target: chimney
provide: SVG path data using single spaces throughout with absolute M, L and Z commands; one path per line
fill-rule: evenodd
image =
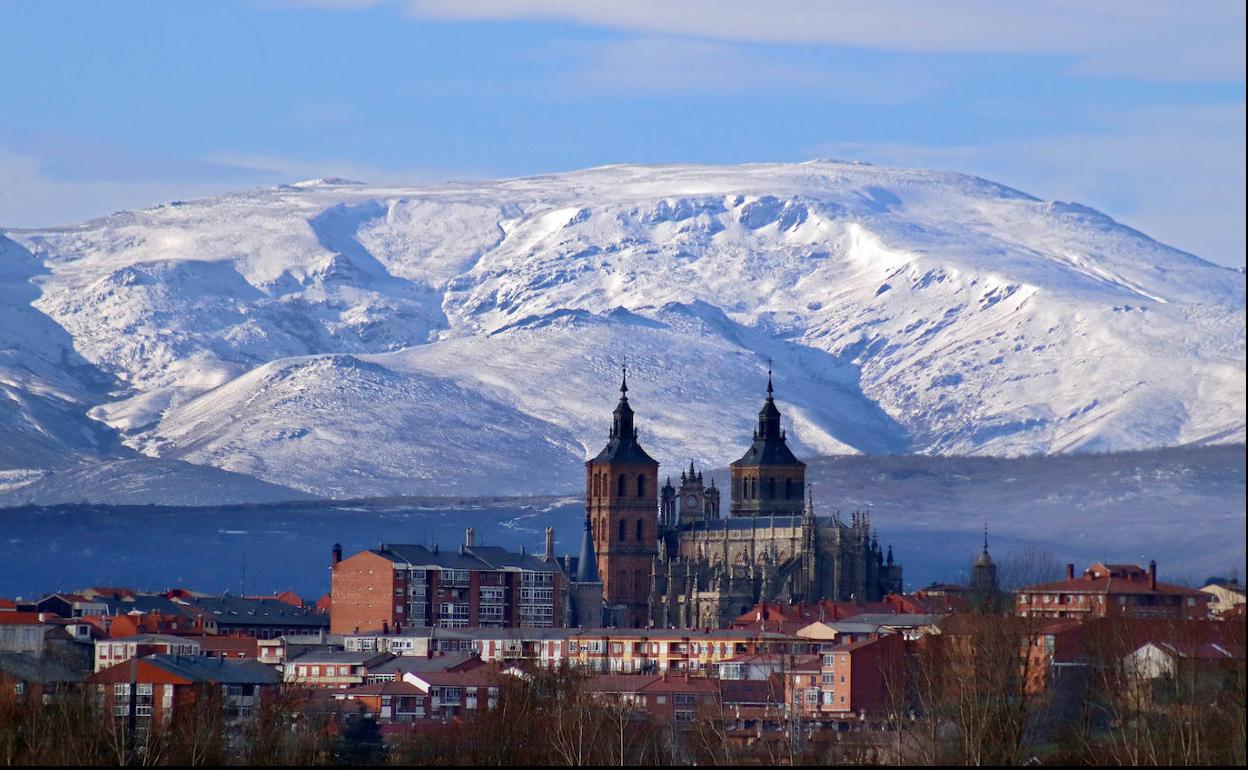
M 332 565 L 336 565 L 342 561 L 342 555 L 343 553 L 341 544 L 335 543 L 332 549 Z
M 465 545 L 468 547 L 473 547 L 475 544 L 475 533 L 474 528 L 468 527 L 465 532 Z
M 544 560 L 548 562 L 554 560 L 554 532 L 553 527 L 548 526 L 545 531 L 545 551 Z
M 1066 566 L 1066 580 L 1074 580 L 1074 564 L 1069 562 Z
M 1157 564 L 1155 560 L 1151 560 L 1149 564 L 1149 574 L 1150 590 L 1157 590 Z

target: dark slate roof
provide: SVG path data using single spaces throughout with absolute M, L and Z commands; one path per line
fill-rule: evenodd
M 142 659 L 170 672 L 195 681 L 225 684 L 279 684 L 282 680 L 282 676 L 273 666 L 252 660 L 230 660 L 197 656 L 153 655 Z
M 613 414 L 613 423 L 609 435 L 609 441 L 602 451 L 589 462 L 600 462 L 658 465 L 657 461 L 650 457 L 638 443 L 633 411 L 627 397 L 626 376 L 621 385 L 621 398 Z
M 805 466 L 805 462 L 799 461 L 788 447 L 784 435 L 773 438 L 756 437 L 751 446 L 741 458 L 730 465 L 734 467 L 769 466 Z
M 588 514 L 585 519 L 583 530 L 583 536 L 579 555 L 576 562 L 575 580 L 579 583 L 599 583 L 600 579 L 596 564 L 596 558 L 593 545 L 592 532 L 592 525 Z
M 192 600 L 187 600 L 182 610 L 183 614 L 201 615 L 216 620 L 218 624 L 279 626 L 328 627 L 330 618 L 326 615 L 299 608 L 274 599 L 257 599 L 238 597 L 222 596 L 218 597 L 199 597 Z
M 176 602 L 163 595 L 139 595 L 130 600 L 123 600 L 110 597 L 106 598 L 101 597 L 97 601 L 106 605 L 110 615 L 125 614 L 136 612 L 146 614 L 152 612 L 159 612 L 163 614 L 185 614 L 185 605 Z
M 416 544 L 387 544 L 373 551 L 396 563 L 404 563 L 418 567 L 472 570 L 509 569 L 520 569 L 538 572 L 556 572 L 561 570 L 555 561 L 548 562 L 536 555 L 514 553 L 498 546 L 464 546 L 460 548 L 432 550 Z
M 638 442 L 635 434 L 631 435 L 612 437 L 604 448 L 590 461 L 601 463 L 639 464 L 649 464 L 657 466 L 658 462 L 648 455 Z
M 394 656 L 390 653 L 371 651 L 349 651 L 334 649 L 328 650 L 308 650 L 287 658 L 287 663 L 310 664 L 319 664 L 323 663 L 363 665 L 373 661 L 380 664 L 387 661 Z
M 537 555 L 527 553 L 523 554 L 512 552 L 497 546 L 472 546 L 466 548 L 466 552 L 475 556 L 496 569 L 514 568 L 540 572 L 557 572 L 561 570 L 554 560 L 548 561 Z
M 804 466 L 805 464 L 798 460 L 787 446 L 785 433 L 781 428 L 781 414 L 775 404 L 773 396 L 773 388 L 769 371 L 766 401 L 760 411 L 752 445 L 742 457 L 730 466 L 735 467 L 768 466 Z
M 369 675 L 379 675 L 394 674 L 400 677 L 403 673 L 412 672 L 442 671 L 458 666 L 473 660 L 475 656 L 469 653 L 448 653 L 428 658 L 416 656 L 401 656 L 369 668 Z
M 738 516 L 707 521 L 696 522 L 687 526 L 687 530 L 702 531 L 739 530 L 755 529 L 762 530 L 771 528 L 774 524 L 775 528 L 801 527 L 803 516 Z M 816 525 L 821 524 L 820 519 L 816 518 Z
M 0 656 L 0 674 L 25 683 L 45 685 L 79 682 L 84 679 L 84 674 L 76 671 L 56 661 L 24 653 L 2 652 Z

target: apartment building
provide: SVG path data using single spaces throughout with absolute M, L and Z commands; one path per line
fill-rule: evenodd
M 350 634 L 380 631 L 383 636 L 399 630 L 421 627 L 456 628 L 495 627 L 546 628 L 563 626 L 564 584 L 561 568 L 550 553 L 541 558 L 523 552 L 512 553 L 498 547 L 475 546 L 469 542 L 452 551 L 415 545 L 387 544 L 343 559 L 341 548 L 335 545 L 332 572 L 332 632 Z
M 1212 596 L 1195 589 L 1159 582 L 1157 578 L 1157 566 L 1154 560 L 1147 569 L 1134 564 L 1093 564 L 1079 577 L 1074 576 L 1074 564 L 1067 564 L 1065 580 L 1031 586 L 1018 590 L 1016 597 L 1016 613 L 1022 617 L 1049 618 L 1094 618 L 1117 617 L 1140 618 L 1202 619 L 1208 616 Z

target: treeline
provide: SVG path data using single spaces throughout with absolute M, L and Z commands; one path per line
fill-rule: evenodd
M 1244 623 L 1106 619 L 1079 624 L 1065 644 L 1074 646 L 1058 653 L 1058 666 L 1047 665 L 1053 638 L 1041 632 L 1043 621 L 1004 615 L 972 614 L 948 617 L 939 636 L 924 637 L 911 645 L 903 660 L 884 662 L 892 747 L 887 760 L 894 765 L 1245 765 L 1245 705 Z M 1151 638 L 1174 664 L 1166 666 L 1159 657 L 1139 652 Z

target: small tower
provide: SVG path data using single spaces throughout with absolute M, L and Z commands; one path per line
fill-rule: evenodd
M 647 623 L 650 588 L 651 562 L 657 553 L 658 539 L 658 463 L 639 445 L 633 410 L 628 400 L 627 373 L 624 369 L 620 390 L 621 396 L 614 413 L 608 443 L 600 453 L 586 463 L 587 481 L 586 510 L 590 520 L 599 575 L 603 584 L 604 600 L 609 612 L 618 613 L 619 624 L 639 628 Z
M 705 499 L 706 513 L 705 518 L 709 521 L 718 520 L 720 517 L 720 490 L 716 487 L 714 478 L 712 475 L 709 486 L 705 489 Z
M 781 414 L 775 404 L 771 370 L 769 366 L 765 403 L 759 413 L 751 447 L 740 459 L 731 464 L 731 499 L 730 516 L 798 516 L 802 515 L 805 487 L 805 464 L 797 459 L 787 445 L 785 432 L 781 427 Z
M 585 519 L 582 539 L 575 573 L 570 576 L 569 598 L 570 602 L 568 626 L 597 627 L 603 624 L 603 585 L 598 575 L 597 562 L 593 544 L 592 524 L 588 514 Z
M 702 474 L 696 471 L 692 458 L 687 471 L 682 471 L 680 488 L 676 491 L 677 503 L 679 514 L 679 524 L 683 526 L 702 521 L 707 518 L 706 491 L 702 482 Z
M 998 590 L 997 568 L 989 553 L 988 546 L 987 528 L 985 526 L 983 538 L 983 550 L 973 563 L 971 589 L 978 597 L 985 598 L 995 595 Z
M 677 523 L 676 505 L 677 497 L 676 491 L 669 476 L 661 490 L 660 497 L 660 525 L 666 527 L 674 527 Z

